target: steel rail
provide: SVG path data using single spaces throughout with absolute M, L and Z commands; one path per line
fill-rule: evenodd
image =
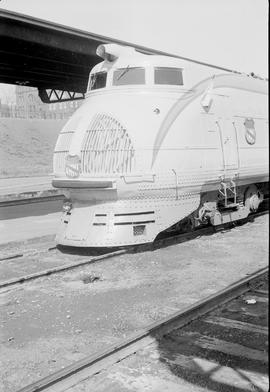
M 39 249 L 33 249 L 23 252 L 25 251 L 19 251 L 16 253 L 8 253 L 4 255 L 6 256 L 0 257 L 0 262 L 8 261 L 14 259 L 24 257 L 30 257 L 35 255 L 49 252 L 53 250 L 55 250 L 58 248 L 55 246 L 51 246 L 53 247 L 48 247 L 43 249 L 37 250 Z
M 24 283 L 28 281 L 74 269 L 78 267 L 102 261 L 103 260 L 124 254 L 135 252 L 142 252 L 152 250 L 161 247 L 175 244 L 194 239 L 203 235 L 212 234 L 218 231 L 229 229 L 233 227 L 239 222 L 243 223 L 251 221 L 255 218 L 268 213 L 268 210 L 257 213 L 251 214 L 247 218 L 239 220 L 240 221 L 230 222 L 217 226 L 211 226 L 203 227 L 193 231 L 173 236 L 162 238 L 150 243 L 132 246 L 94 257 L 89 260 L 80 261 L 76 263 L 65 264 L 61 266 L 55 267 L 19 277 L 0 282 L 0 289 L 15 285 Z M 19 254 L 9 255 L 4 258 L 0 259 L 0 262 L 7 261 L 25 256 L 19 252 Z M 35 253 L 43 253 L 47 251 L 42 250 Z M 51 247 L 48 251 L 52 249 Z
M 51 391 L 60 391 L 73 386 L 77 383 L 96 374 L 139 350 L 152 343 L 166 334 L 177 328 L 181 328 L 187 324 L 218 307 L 250 290 L 250 289 L 259 285 L 262 278 L 268 271 L 268 267 L 265 267 L 236 282 L 224 289 L 181 310 L 150 325 L 146 328 L 132 335 L 128 338 L 115 345 L 112 345 L 105 350 L 88 356 L 76 362 L 17 391 L 18 392 L 39 392 L 52 387 Z
M 177 236 L 160 239 L 153 243 L 133 246 L 123 249 L 118 250 L 98 256 L 96 256 L 90 259 L 77 262 L 78 263 L 71 263 L 37 272 L 12 279 L 6 281 L 0 282 L 0 289 L 10 286 L 27 282 L 28 281 L 51 275 L 73 269 L 85 265 L 90 264 L 104 260 L 108 258 L 114 257 L 133 252 L 144 251 L 156 248 L 159 246 L 170 245 L 176 242 L 182 242 L 186 240 L 193 239 L 204 234 L 208 233 L 213 232 L 213 227 L 206 227 L 193 232 L 181 234 Z M 21 253 L 17 253 L 19 254 L 10 255 L 0 260 L 1 262 L 10 260 L 25 256 Z M 38 253 L 42 253 L 45 251 L 37 252 Z
M 120 251 L 111 252 L 104 255 L 94 257 L 89 260 L 86 260 L 80 261 L 76 263 L 71 263 L 56 267 L 30 274 L 2 282 L 0 282 L 0 289 L 17 284 L 23 283 L 32 280 L 62 272 L 76 268 L 85 265 L 94 263 L 111 257 L 118 256 L 122 254 L 126 253 L 126 250 L 118 250 Z

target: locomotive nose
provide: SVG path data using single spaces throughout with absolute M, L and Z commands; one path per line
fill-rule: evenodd
M 100 175 L 110 175 L 120 173 L 128 173 L 133 171 L 135 167 L 135 150 L 130 136 L 125 126 L 119 121 L 111 115 L 104 113 L 95 113 L 92 117 L 86 124 L 85 118 L 81 124 L 77 117 L 76 131 L 74 131 L 74 120 L 67 124 L 59 136 L 54 154 L 54 172 L 56 177 L 63 176 L 70 178 L 86 177 Z

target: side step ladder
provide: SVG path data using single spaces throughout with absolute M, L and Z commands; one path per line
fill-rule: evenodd
M 230 180 L 229 184 L 223 181 L 221 183 L 221 189 L 220 187 L 219 192 L 224 198 L 224 204 L 223 208 L 227 209 L 228 208 L 235 208 L 239 206 L 241 204 L 237 203 L 237 191 L 235 182 L 232 180 Z M 230 199 L 233 197 L 234 202 L 229 202 L 228 199 Z
M 221 187 L 219 192 L 224 198 L 224 205 L 222 206 L 222 210 L 216 210 L 214 214 L 211 216 L 210 220 L 212 225 L 215 226 L 235 221 L 246 218 L 249 214 L 249 209 L 244 206 L 242 202 L 237 202 L 237 190 L 235 182 L 231 179 L 228 184 L 224 181 L 221 182 Z M 233 202 L 230 202 L 229 199 L 233 199 Z

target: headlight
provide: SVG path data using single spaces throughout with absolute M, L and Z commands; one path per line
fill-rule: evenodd
M 72 208 L 72 203 L 68 202 L 67 202 L 63 204 L 63 212 L 70 212 L 70 211 Z

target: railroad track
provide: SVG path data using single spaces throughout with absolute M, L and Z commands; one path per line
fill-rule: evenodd
M 52 275 L 74 269 L 82 266 L 99 262 L 106 259 L 125 254 L 135 252 L 141 252 L 155 249 L 191 240 L 204 235 L 208 235 L 223 230 L 227 230 L 239 224 L 252 221 L 257 217 L 258 217 L 269 212 L 265 210 L 252 214 L 247 218 L 237 222 L 229 223 L 215 227 L 211 226 L 203 227 L 188 233 L 161 238 L 149 244 L 144 244 L 130 247 L 123 249 L 111 251 L 106 251 L 101 255 L 88 258 L 84 260 L 79 259 L 70 263 L 67 263 L 43 270 L 36 272 L 27 274 L 0 282 L 0 289 L 23 283 L 43 277 Z M 12 254 L 8 254 L 1 258 L 0 259 L 0 263 L 6 262 L 23 257 L 39 256 L 39 255 L 58 249 L 55 247 L 49 247 L 51 248 L 40 250 L 35 250 L 28 252 L 17 252 Z
M 133 365 L 142 359 L 149 366 L 158 359 L 162 366 L 166 366 L 170 372 L 176 375 L 182 380 L 198 385 L 209 386 L 211 390 L 234 391 L 252 391 L 263 392 L 268 390 L 267 367 L 268 360 L 265 341 L 268 333 L 265 323 L 267 319 L 268 295 L 268 267 L 260 270 L 209 297 L 194 304 L 157 322 L 102 352 L 87 357 L 19 390 L 18 392 L 37 392 L 47 390 L 51 392 L 72 391 L 80 383 L 87 383 L 83 390 L 96 390 L 93 386 L 95 381 L 93 377 L 114 365 L 113 371 L 120 372 L 129 369 L 136 371 L 136 378 L 140 377 L 139 372 Z M 100 374 L 104 390 L 110 390 L 111 377 L 105 379 L 108 372 Z M 129 361 L 125 365 L 121 367 L 122 361 Z M 115 368 L 118 364 L 122 369 Z M 218 385 L 223 388 L 217 390 Z M 220 335 L 226 338 L 220 339 Z

